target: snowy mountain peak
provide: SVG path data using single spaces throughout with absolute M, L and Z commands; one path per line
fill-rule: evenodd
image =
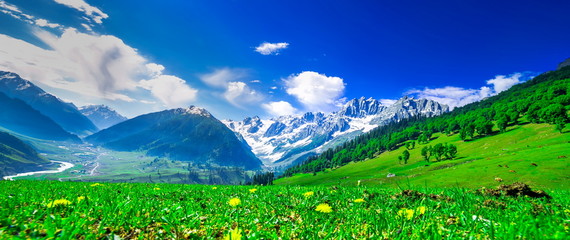
M 197 115 L 205 117 L 212 117 L 212 116 L 208 111 L 203 108 L 197 107 L 192 105 L 186 108 L 179 108 L 175 110 L 177 113 L 184 114 Z
M 100 129 L 104 129 L 124 121 L 128 119 L 109 107 L 105 105 L 89 105 L 87 106 L 83 106 L 79 108 L 79 111 L 96 125 Z
M 301 115 L 285 116 L 264 120 L 257 117 L 249 117 L 241 121 L 224 120 L 223 123 L 241 137 L 251 146 L 254 153 L 263 161 L 266 166 L 278 168 L 287 166 L 304 160 L 309 156 L 340 144 L 379 126 L 410 117 L 421 116 L 431 117 L 448 111 L 448 107 L 430 100 L 405 97 L 388 106 L 382 105 L 380 101 L 372 98 L 361 97 L 347 102 L 339 111 L 327 114 L 319 112 L 308 112 Z

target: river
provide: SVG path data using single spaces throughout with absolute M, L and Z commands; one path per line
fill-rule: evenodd
M 10 176 L 4 176 L 3 179 L 6 180 L 15 180 L 12 178 L 26 176 L 30 176 L 36 174 L 46 174 L 59 173 L 71 168 L 75 165 L 74 164 L 66 162 L 60 161 L 51 161 L 54 163 L 59 163 L 61 164 L 59 168 L 55 170 L 49 170 L 30 172 L 18 173 L 18 174 Z

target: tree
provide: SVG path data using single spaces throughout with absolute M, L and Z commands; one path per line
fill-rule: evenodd
M 508 116 L 507 118 L 506 114 L 499 114 L 497 118 L 496 124 L 499 129 L 500 132 L 505 132 L 508 125 Z
M 445 152 L 445 148 L 443 144 L 439 143 L 437 144 L 431 148 L 431 155 L 437 160 L 435 161 L 440 161 L 442 158 Z
M 445 155 L 446 155 L 448 159 L 452 159 L 456 157 L 458 152 L 457 147 L 455 145 L 451 144 L 447 144 L 445 148 Z
M 429 160 L 431 156 L 431 146 L 424 146 L 421 150 L 421 154 L 426 162 L 429 162 Z
M 561 131 L 565 128 L 566 122 L 566 120 L 564 118 L 560 117 L 556 119 L 555 124 L 556 122 L 555 130 L 560 132 L 561 133 L 563 132 Z
M 402 159 L 404 162 L 404 164 L 408 164 L 407 163 L 410 157 L 410 154 L 408 150 L 404 150 L 402 154 Z
M 493 132 L 492 131 L 493 124 L 489 119 L 482 117 L 481 117 L 477 119 L 475 123 L 475 128 L 478 134 L 481 135 L 487 135 Z

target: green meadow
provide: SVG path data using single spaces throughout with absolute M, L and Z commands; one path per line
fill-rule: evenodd
M 496 186 L 500 183 L 495 180 L 502 179 L 502 183 L 524 182 L 534 188 L 543 189 L 570 189 L 570 160 L 570 134 L 568 130 L 562 133 L 556 131 L 552 125 L 546 124 L 525 124 L 509 127 L 507 132 L 463 142 L 457 134 L 449 136 L 439 133 L 434 135 L 435 139 L 426 144 L 416 144 L 415 148 L 410 151 L 410 159 L 408 164 L 399 164 L 398 157 L 404 151 L 404 147 L 392 151 L 384 152 L 375 158 L 359 162 L 352 162 L 344 166 L 334 169 L 328 169 L 323 172 L 302 174 L 297 174 L 291 177 L 276 180 L 277 185 L 325 185 L 354 186 L 358 184 L 369 186 L 408 187 L 464 187 L 471 188 Z M 430 162 L 426 162 L 421 155 L 421 148 L 428 145 L 434 145 L 439 143 L 450 143 L 456 145 L 458 149 L 458 155 L 455 159 L 436 162 L 431 158 Z M 396 177 L 387 177 L 391 172 Z
M 523 191 L 498 194 L 493 189 L 479 190 L 459 188 L 418 188 L 411 190 L 365 186 L 219 186 L 164 184 L 35 181 L 20 180 L 16 181 L 0 181 L 0 239 L 235 239 L 568 239 L 570 235 L 570 192 L 561 190 L 547 191 L 551 198 L 530 196 Z

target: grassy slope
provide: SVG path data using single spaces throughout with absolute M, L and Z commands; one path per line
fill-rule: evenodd
M 570 163 L 568 158 L 558 158 L 564 156 L 570 157 L 570 134 L 568 130 L 563 134 L 554 131 L 554 126 L 546 124 L 529 124 L 510 127 L 508 132 L 467 142 L 461 141 L 458 134 L 450 136 L 435 134 L 436 139 L 431 141 L 428 145 L 434 145 L 438 143 L 451 143 L 456 145 L 459 151 L 458 158 L 429 164 L 428 167 L 420 154 L 421 148 L 425 145 L 417 145 L 415 149 L 410 151 L 411 157 L 407 165 L 398 164 L 397 157 L 404 149 L 403 147 L 391 152 L 386 152 L 373 159 L 360 162 L 355 162 L 331 171 L 321 172 L 314 176 L 310 174 L 298 174 L 292 177 L 276 180 L 277 185 L 356 185 L 359 179 L 361 184 L 372 185 L 406 186 L 410 184 L 416 186 L 439 187 L 447 187 L 456 186 L 465 187 L 496 186 L 495 177 L 502 178 L 506 184 L 518 181 L 524 182 L 535 188 L 558 189 L 570 189 L 570 183 Z M 397 177 L 387 178 L 387 173 L 394 173 Z M 531 166 L 534 162 L 539 166 Z

